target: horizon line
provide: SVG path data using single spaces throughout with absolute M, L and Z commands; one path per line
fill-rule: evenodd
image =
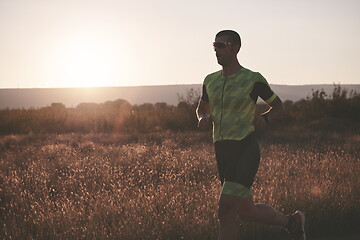
M 74 87 L 65 87 L 67 86 L 61 87 L 18 87 L 0 88 L 0 90 L 14 90 L 43 89 L 86 89 L 107 88 L 127 88 L 148 87 L 156 87 L 177 86 L 198 85 L 202 85 L 202 83 L 185 83 L 181 84 L 165 84 L 145 85 L 134 85 L 120 86 L 122 85 L 114 86 L 104 86 Z M 348 83 L 344 84 L 340 83 L 331 83 L 333 84 L 328 83 L 324 83 L 304 84 L 283 84 L 269 83 L 270 85 L 279 86 L 308 86 L 329 85 L 333 85 L 331 86 L 338 85 L 342 86 L 351 85 L 360 85 L 360 83 Z

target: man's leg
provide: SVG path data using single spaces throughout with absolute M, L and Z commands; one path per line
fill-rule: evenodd
M 248 198 L 242 200 L 239 204 L 238 211 L 237 211 L 240 217 L 243 221 L 252 221 L 267 224 L 276 225 L 287 226 L 288 222 L 288 217 L 275 209 L 271 206 L 267 204 L 260 203 L 254 204 L 253 201 L 252 197 L 248 197 Z
M 244 198 L 238 196 L 225 194 L 221 194 L 219 202 L 219 219 L 220 223 L 219 236 L 218 240 L 232 239 L 236 239 L 237 235 L 238 227 L 235 220 L 237 215 L 244 221 L 249 221 L 269 224 L 276 225 L 286 226 L 288 223 L 288 217 L 274 209 L 274 208 L 266 204 L 254 204 L 251 196 Z
M 236 221 L 237 213 L 236 208 L 236 204 L 232 202 L 231 203 L 231 199 L 227 200 L 225 197 L 225 200 L 222 196 L 220 197 L 218 213 L 219 219 L 219 234 L 218 239 L 221 240 L 233 240 L 237 239 L 238 225 L 237 227 Z

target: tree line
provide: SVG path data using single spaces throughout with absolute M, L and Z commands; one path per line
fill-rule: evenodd
M 176 106 L 164 103 L 132 105 L 125 100 L 121 99 L 98 104 L 94 103 L 82 103 L 73 108 L 67 108 L 63 103 L 53 103 L 49 106 L 41 108 L 21 109 L 4 109 L 0 110 L 0 135 L 14 134 L 69 133 L 109 133 L 132 132 L 147 132 L 165 130 L 182 131 L 193 130 L 197 130 L 197 122 L 195 111 L 200 95 L 200 94 L 192 89 L 184 96 L 178 96 L 179 101 Z M 296 102 L 288 101 L 284 101 L 284 105 L 287 113 L 280 122 L 283 124 L 306 123 L 318 119 L 345 119 L 355 123 L 360 122 L 360 95 L 353 90 L 349 91 L 339 85 L 335 85 L 332 94 L 328 95 L 322 90 L 313 90 L 311 96 Z M 258 103 L 257 108 L 257 114 L 263 111 L 267 106 Z

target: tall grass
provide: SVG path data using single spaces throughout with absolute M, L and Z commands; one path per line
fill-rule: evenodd
M 217 222 L 217 202 L 220 189 L 210 133 L 190 132 L 181 133 L 167 132 L 140 135 L 122 134 L 81 134 L 5 136 L 0 138 L 0 239 L 206 239 L 216 239 L 218 227 Z M 311 143 L 293 144 L 261 142 L 262 161 L 253 189 L 256 202 L 266 202 L 287 213 L 297 209 L 303 209 L 308 217 L 308 230 L 310 235 L 356 231 L 356 221 L 360 213 L 359 201 L 360 191 L 359 173 L 360 139 L 355 136 L 351 141 L 341 142 L 320 142 L 315 146 Z M 243 239 L 276 239 L 273 229 L 249 223 L 239 226 Z

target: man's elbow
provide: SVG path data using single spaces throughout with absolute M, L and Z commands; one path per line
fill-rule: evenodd
M 282 102 L 279 98 L 276 98 L 271 106 L 272 107 L 272 111 L 276 112 L 277 117 L 280 117 L 286 114 L 286 112 L 284 106 Z

